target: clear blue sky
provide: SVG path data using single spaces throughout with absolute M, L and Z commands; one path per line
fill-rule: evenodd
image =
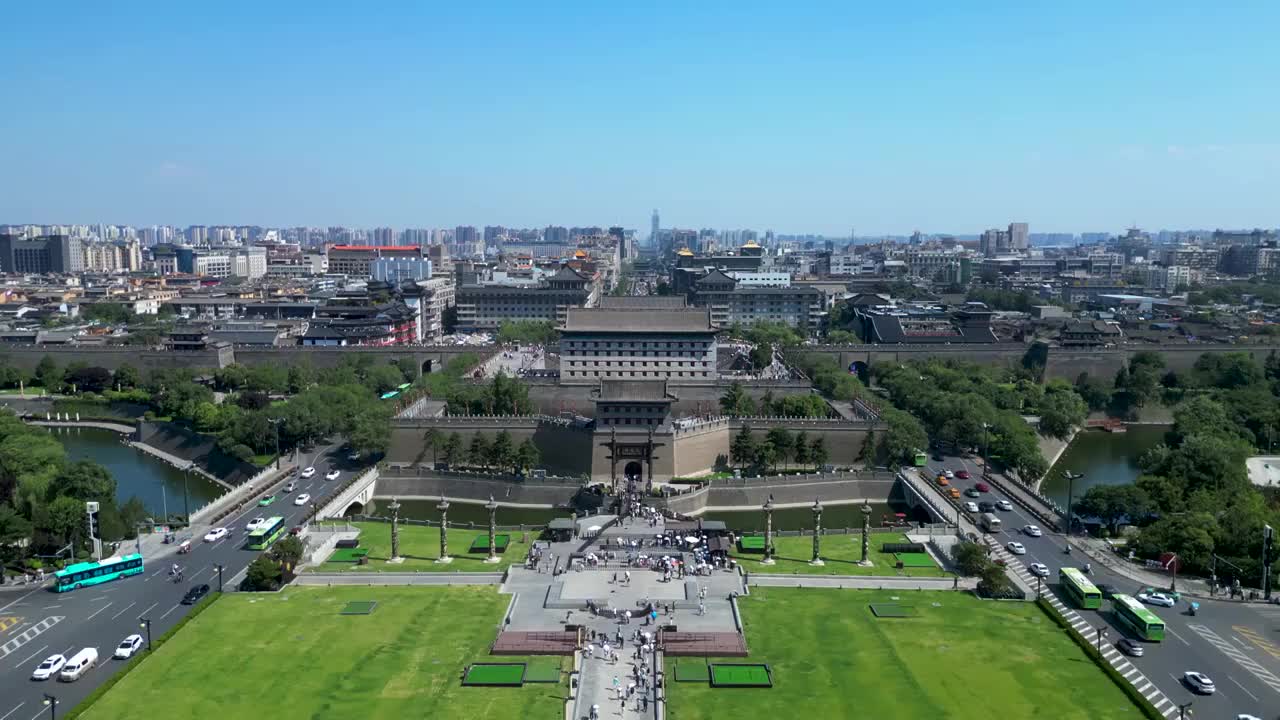
M 661 208 L 664 227 L 746 227 L 791 232 L 859 233 L 970 232 L 1025 219 L 1035 231 L 1119 230 L 1132 222 L 1150 228 L 1280 226 L 1280 2 L 1110 2 L 919 2 L 747 3 L 533 3 L 161 2 L 8 4 L 0 60 L 0 222 L 236 223 L 427 227 L 616 223 L 647 229 L 650 208 Z

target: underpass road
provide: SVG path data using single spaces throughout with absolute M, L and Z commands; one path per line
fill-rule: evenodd
M 58 698 L 60 715 L 68 711 L 126 663 L 112 659 L 115 648 L 125 636 L 136 633 L 146 637 L 138 618 L 150 617 L 152 638 L 159 638 L 191 609 L 179 601 L 193 585 L 208 584 L 211 592 L 217 592 L 217 564 L 224 565 L 223 580 L 227 584 L 260 553 L 243 548 L 248 520 L 260 516 L 281 515 L 290 527 L 303 523 L 311 505 L 295 506 L 292 499 L 300 492 L 309 492 L 320 505 L 357 470 L 332 445 L 320 450 L 313 462 L 317 477 L 302 481 L 293 494 L 277 493 L 278 500 L 269 507 L 248 506 L 244 511 L 222 521 L 231 531 L 225 540 L 205 544 L 200 536 L 192 538 L 192 551 L 185 555 L 168 555 L 156 560 L 144 558 L 146 570 L 143 574 L 71 592 L 57 593 L 42 588 L 22 593 L 13 590 L 0 593 L 0 720 L 31 720 L 49 714 L 42 697 L 46 692 Z M 56 652 L 68 656 L 85 647 L 97 647 L 99 666 L 74 683 L 30 680 L 31 673 L 44 658 Z M 184 569 L 185 580 L 177 584 L 167 577 L 169 567 L 176 562 Z M 323 475 L 335 467 L 343 473 L 337 481 L 324 481 Z
M 1243 713 L 1270 719 L 1280 707 L 1280 606 L 1249 605 L 1227 600 L 1203 600 L 1198 615 L 1190 617 L 1186 600 L 1172 608 L 1150 607 L 1166 624 L 1166 640 L 1162 643 L 1144 643 L 1145 655 L 1128 660 L 1161 689 L 1175 705 L 1190 701 L 1197 717 L 1230 720 Z M 1087 559 L 1082 552 L 1065 553 L 1065 538 L 1060 534 L 1046 532 L 1041 538 L 1030 537 L 1020 530 L 1027 525 L 1041 525 L 1036 518 L 993 485 L 978 501 L 1010 500 L 1013 511 L 995 511 L 1003 521 L 1003 531 L 990 534 L 1003 545 L 1015 539 L 1026 547 L 1027 554 L 1016 558 L 1026 565 L 1039 561 L 1050 569 L 1044 585 L 1095 627 L 1106 627 L 1110 643 L 1126 636 L 1123 629 L 1112 617 L 1108 600 L 1100 611 L 1078 609 L 1058 589 L 1057 574 L 1062 567 L 1082 568 Z M 940 470 L 968 470 L 971 479 L 950 481 L 963 491 L 981 480 L 981 466 L 971 458 L 944 455 L 942 461 L 931 461 L 928 468 L 933 479 Z M 1091 578 L 1095 584 L 1109 584 L 1121 592 L 1134 595 L 1144 586 L 1097 562 L 1093 562 Z M 1193 695 L 1180 681 L 1187 670 L 1203 672 L 1214 680 L 1218 690 L 1213 696 Z

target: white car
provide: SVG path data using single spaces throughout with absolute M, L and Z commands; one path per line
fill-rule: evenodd
M 294 502 L 295 506 L 301 506 L 305 505 L 310 501 L 311 497 L 308 493 L 302 493 L 295 498 Z
M 1208 676 L 1196 671 L 1186 671 L 1183 676 L 1183 681 L 1186 686 L 1195 693 L 1207 695 L 1213 694 L 1216 690 L 1215 684 Z
M 340 470 L 334 469 L 325 475 L 325 479 L 329 481 L 336 480 L 340 475 Z
M 1009 552 L 1015 555 L 1022 555 L 1026 554 L 1026 549 L 1020 542 L 1014 541 L 1010 541 L 1006 546 Z
M 307 479 L 313 477 L 316 473 L 315 467 L 307 467 L 300 472 L 300 477 Z
M 1036 525 L 1026 525 L 1023 529 L 1024 534 L 1031 537 L 1041 537 L 1043 534 L 1042 530 Z
M 257 517 L 247 523 L 246 528 L 246 532 L 251 532 L 265 525 L 267 521 L 266 518 L 261 517 Z
M 1137 599 L 1148 604 L 1164 607 L 1173 607 L 1175 603 L 1174 599 L 1170 596 L 1159 593 L 1138 593 Z
M 1013 507 L 1010 501 L 1006 500 L 1000 500 L 995 503 L 995 505 L 998 509 L 1002 511 L 1012 511 Z
M 32 675 L 32 680 L 46 680 L 52 677 L 58 673 L 66 663 L 66 658 L 60 654 L 54 654 L 45 659 L 35 670 Z
M 127 659 L 133 656 L 142 647 L 143 639 L 140 634 L 133 634 L 128 636 L 119 644 L 114 653 L 115 659 Z
M 1049 576 L 1049 570 L 1046 565 L 1037 562 L 1029 564 L 1029 570 L 1031 574 L 1038 577 L 1045 578 Z
M 216 542 L 224 538 L 228 535 L 228 529 L 224 527 L 219 527 L 217 528 L 212 528 L 204 537 L 204 542 Z
M 979 512 L 979 508 L 977 504 L 971 501 L 963 502 L 963 508 L 965 512 L 974 513 Z
M 944 476 L 948 479 L 954 479 L 955 477 L 954 472 L 951 470 L 945 470 L 944 472 Z

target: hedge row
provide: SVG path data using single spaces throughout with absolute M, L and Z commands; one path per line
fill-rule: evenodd
M 73 720 L 79 717 L 137 666 L 176 634 L 179 630 L 213 604 L 223 594 L 214 592 L 208 595 L 195 605 L 192 610 L 161 636 L 154 639 L 152 644 L 153 650 L 149 652 L 145 650 L 136 655 L 127 662 L 123 670 L 115 673 L 73 708 L 62 716 L 66 720 Z
M 1101 655 L 1095 645 L 1067 622 L 1066 618 L 1043 596 L 1036 600 L 1037 605 L 1071 636 L 1076 643 L 1130 699 L 1134 702 L 1149 720 L 1164 720 L 1164 715 L 1126 679 Z

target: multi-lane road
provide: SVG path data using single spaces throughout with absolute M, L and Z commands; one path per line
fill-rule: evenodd
M 1172 608 L 1150 607 L 1166 624 L 1166 640 L 1161 643 L 1144 643 L 1145 656 L 1127 659 L 1161 689 L 1177 706 L 1190 702 L 1194 717 L 1232 720 L 1242 713 L 1273 720 L 1280 709 L 1280 606 L 1251 604 L 1222 600 L 1199 600 L 1200 608 L 1196 616 L 1189 616 L 1189 603 L 1183 599 Z M 1063 536 L 1045 531 L 1042 537 L 1032 537 L 1021 531 L 1026 525 L 1040 525 L 1033 515 L 994 487 L 976 501 L 1010 500 L 1014 510 L 996 513 L 1002 520 L 1002 531 L 990 535 L 1004 545 L 1013 540 L 1024 544 L 1027 554 L 1015 557 L 1025 565 L 1039 562 L 1050 568 L 1045 586 L 1071 607 L 1071 603 L 1059 590 L 1057 578 L 1060 567 L 1082 567 L 1089 559 L 1078 549 L 1067 555 Z M 929 462 L 930 481 L 942 470 L 968 470 L 972 479 L 951 481 L 961 491 L 979 482 L 982 467 L 971 459 L 949 456 Z M 1113 585 L 1119 592 L 1135 595 L 1143 585 L 1094 561 L 1091 578 L 1095 584 Z M 1092 625 L 1106 629 L 1111 643 L 1126 635 L 1123 629 L 1111 616 L 1109 601 L 1104 601 L 1102 611 L 1075 609 Z M 1218 691 L 1212 696 L 1193 695 L 1180 681 L 1187 670 L 1203 672 L 1214 680 Z
M 218 565 L 223 566 L 222 577 L 227 586 L 260 553 L 244 549 L 245 525 L 255 517 L 284 516 L 290 527 L 303 523 L 311 510 L 310 505 L 296 506 L 293 499 L 300 493 L 309 493 L 314 503 L 321 504 L 357 469 L 333 445 L 320 450 L 311 461 L 317 472 L 311 479 L 299 479 L 296 491 L 287 495 L 278 491 L 276 502 L 267 507 L 249 506 L 243 512 L 223 519 L 219 525 L 231 530 L 224 539 L 211 543 L 203 542 L 203 529 L 192 540 L 192 552 L 144 559 L 146 573 L 71 592 L 55 593 L 45 588 L 19 593 L 12 591 L 0 592 L 0 720 L 36 720 L 51 715 L 43 694 L 56 696 L 60 717 L 126 663 L 111 658 L 120 641 L 134 632 L 146 637 L 141 618 L 150 619 L 152 638 L 158 638 L 191 610 L 180 602 L 191 587 L 208 583 L 212 592 L 218 592 Z M 32 672 L 43 659 L 57 652 L 67 657 L 84 647 L 97 647 L 100 664 L 74 683 L 30 680 Z M 175 562 L 183 568 L 183 582 L 170 581 L 169 569 Z M 342 475 L 332 482 L 324 479 L 331 469 L 339 469 Z

